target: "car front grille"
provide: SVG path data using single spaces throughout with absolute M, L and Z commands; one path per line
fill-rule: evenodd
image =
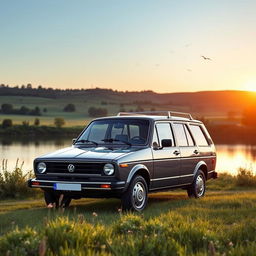
M 73 174 L 71 173 L 78 174 L 102 174 L 104 163 L 79 163 L 69 162 L 65 163 L 61 162 L 46 162 L 47 170 L 46 172 L 49 173 L 66 173 Z M 70 166 L 71 164 L 75 167 L 73 171 L 69 171 L 68 168 L 69 164 Z

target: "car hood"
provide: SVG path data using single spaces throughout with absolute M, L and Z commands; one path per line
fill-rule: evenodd
M 131 153 L 140 149 L 138 148 L 124 148 L 112 149 L 105 147 L 82 148 L 75 147 L 68 147 L 39 157 L 39 159 L 45 159 L 49 160 L 54 159 L 73 159 L 80 160 L 84 159 L 89 160 L 113 160 L 118 159 L 118 158 Z

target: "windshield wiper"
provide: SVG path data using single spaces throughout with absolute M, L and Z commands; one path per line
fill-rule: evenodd
M 125 143 L 126 144 L 130 146 L 131 146 L 133 145 L 129 142 L 124 140 L 115 139 L 111 138 L 107 139 L 104 139 L 101 141 L 108 142 L 112 143 L 116 141 Z
M 83 143 L 92 143 L 97 146 L 98 146 L 98 143 L 94 141 L 88 140 L 81 139 L 83 140 L 79 140 L 75 142 L 75 144 L 80 142 Z

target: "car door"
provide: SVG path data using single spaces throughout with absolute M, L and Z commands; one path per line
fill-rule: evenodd
M 152 181 L 152 187 L 156 189 L 156 188 L 173 186 L 178 185 L 179 181 L 178 182 L 178 178 L 180 171 L 180 155 L 179 148 L 175 144 L 174 138 L 171 126 L 169 122 L 160 122 L 155 124 L 155 126 L 152 144 L 153 163 L 154 167 L 154 173 Z M 162 147 L 161 142 L 164 139 L 171 139 L 173 143 L 172 147 Z
M 216 161 L 216 157 L 214 153 L 213 152 L 213 146 L 211 142 L 211 140 L 207 139 L 207 134 L 205 130 L 203 125 L 195 124 L 190 124 L 189 127 L 192 133 L 192 135 L 197 145 L 198 149 L 198 157 L 200 157 L 200 160 L 204 161 L 209 169 L 209 171 L 213 170 L 215 167 Z
M 193 179 L 193 173 L 196 166 L 198 162 L 198 158 L 199 152 L 194 140 L 186 123 L 175 122 L 173 125 L 174 132 L 176 139 L 178 146 L 179 144 L 181 160 L 180 166 L 181 164 L 180 175 L 180 184 L 183 184 L 192 183 Z

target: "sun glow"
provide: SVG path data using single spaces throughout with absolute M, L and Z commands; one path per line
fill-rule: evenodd
M 256 80 L 250 80 L 252 81 L 248 81 L 247 84 L 246 82 L 244 86 L 245 90 L 249 91 L 256 92 Z

